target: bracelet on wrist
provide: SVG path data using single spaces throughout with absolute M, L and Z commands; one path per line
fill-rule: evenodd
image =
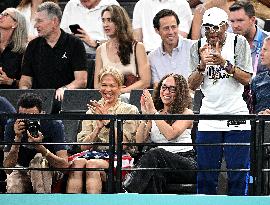
M 223 67 L 228 74 L 232 74 L 232 76 L 235 72 L 235 67 L 229 62 L 231 61 L 226 60 L 226 61 Z
M 60 88 L 64 90 L 64 91 L 68 89 L 67 86 L 63 86 Z
M 205 70 L 201 69 L 200 64 L 198 64 L 197 69 L 196 69 L 198 73 L 202 75 L 203 77 L 206 73 L 205 72 Z

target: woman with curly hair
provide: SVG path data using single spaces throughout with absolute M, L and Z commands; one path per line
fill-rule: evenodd
M 143 114 L 177 114 L 190 115 L 194 113 L 189 109 L 191 106 L 191 98 L 190 96 L 187 82 L 183 76 L 176 74 L 170 74 L 163 77 L 154 91 L 153 100 L 148 90 L 144 90 L 141 99 L 141 108 Z M 191 143 L 192 141 L 191 136 L 192 120 L 152 120 L 150 121 L 141 121 L 136 134 L 136 142 L 139 143 L 147 142 L 162 143 Z M 166 183 L 170 182 L 179 183 L 196 183 L 196 175 L 194 171 L 165 172 L 153 170 L 148 170 L 146 171 L 134 171 L 127 175 L 126 179 L 123 183 L 123 186 L 126 191 L 136 193 L 166 193 Z M 195 170 L 196 168 L 195 154 L 192 146 L 187 146 L 160 146 L 153 148 L 142 156 L 135 167 L 140 168 L 166 168 L 190 170 Z
M 133 89 L 140 89 L 149 87 L 151 75 L 150 68 L 145 49 L 143 44 L 134 40 L 132 32 L 130 19 L 126 11 L 120 6 L 115 5 L 111 5 L 102 11 L 102 17 L 103 27 L 105 32 L 109 39 L 109 40 L 97 48 L 96 55 L 96 60 L 94 80 L 94 87 L 98 89 L 98 74 L 103 66 L 112 66 L 118 68 L 123 75 L 126 76 L 132 74 L 135 76 L 139 77 L 139 80 L 133 83 L 126 83 L 124 87 L 121 89 L 121 93 L 129 93 Z

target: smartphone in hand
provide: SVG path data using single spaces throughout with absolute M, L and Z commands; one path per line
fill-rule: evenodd
M 81 28 L 80 27 L 78 24 L 72 24 L 74 25 L 69 25 L 69 27 L 72 33 L 75 34 L 79 34 L 81 33 L 77 30 Z

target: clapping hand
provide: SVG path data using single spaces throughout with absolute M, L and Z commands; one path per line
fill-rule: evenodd
M 155 108 L 152 97 L 150 93 L 146 88 L 145 90 L 144 88 L 143 93 L 141 97 L 141 101 L 140 99 L 142 114 L 153 114 L 157 112 L 157 110 Z
M 94 100 L 90 100 L 89 104 L 87 104 L 88 108 L 92 111 L 93 114 L 108 114 L 108 109 L 106 109 L 106 103 L 105 101 L 105 105 L 101 105 L 101 104 Z M 102 128 L 104 125 L 109 123 L 109 120 L 97 120 L 97 126 L 100 128 Z
M 221 47 L 219 42 L 218 41 L 214 47 L 208 44 L 205 44 L 199 51 L 201 56 L 201 60 L 204 65 L 223 65 L 225 64 L 225 60 L 221 55 Z
M 6 73 L 6 72 L 3 71 L 2 67 L 0 67 L 0 84 L 11 85 L 13 81 L 13 79 L 9 78 Z

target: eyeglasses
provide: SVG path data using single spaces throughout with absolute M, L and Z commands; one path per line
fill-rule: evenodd
M 14 21 L 18 21 L 10 14 L 5 12 L 6 13 L 1 13 L 0 15 L 4 17 L 9 17 L 7 16 L 11 17 Z
M 221 28 L 224 24 L 223 22 L 222 24 L 218 25 L 213 25 L 209 26 L 211 25 L 204 26 L 205 33 L 206 32 L 211 32 L 209 31 L 219 32 Z
M 170 86 L 162 85 L 161 88 L 162 91 L 166 91 L 168 89 L 170 93 L 175 93 L 176 91 L 176 87 L 174 86 Z

